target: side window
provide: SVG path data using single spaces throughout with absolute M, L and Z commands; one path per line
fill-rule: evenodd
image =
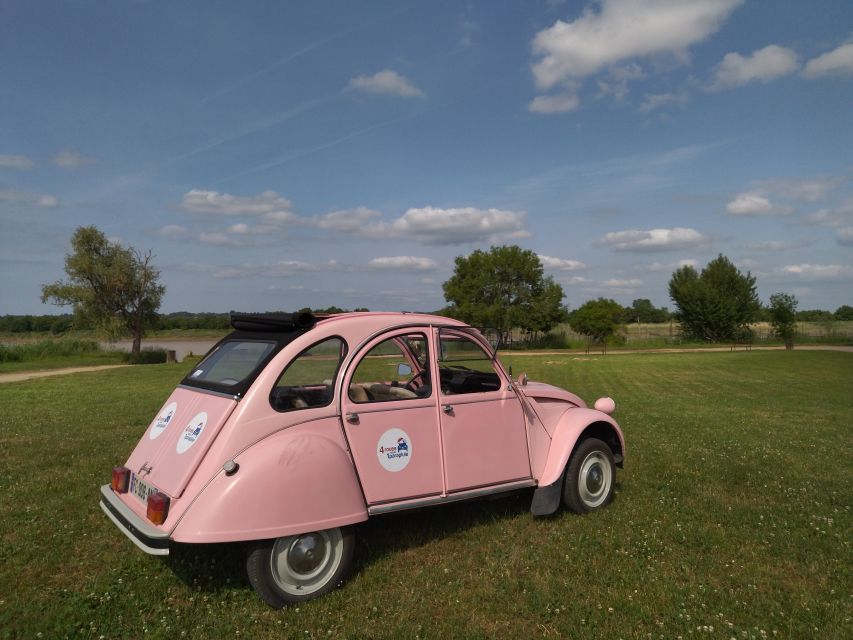
M 491 392 L 501 389 L 501 381 L 493 366 L 491 357 L 475 342 L 467 336 L 441 331 L 440 338 L 439 371 L 442 392 L 446 395 Z
M 309 347 L 298 355 L 285 369 L 272 391 L 270 399 L 273 408 L 280 412 L 328 405 L 332 401 L 335 378 L 341 362 L 346 352 L 346 344 L 341 338 L 332 337 Z
M 412 333 L 392 337 L 377 344 L 366 353 L 357 364 L 350 381 L 348 393 L 350 400 L 357 403 L 380 402 L 429 397 L 431 393 L 431 385 L 428 364 L 428 352 L 426 335 L 419 333 Z

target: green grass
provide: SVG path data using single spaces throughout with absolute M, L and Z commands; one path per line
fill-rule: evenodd
M 612 394 L 629 445 L 625 471 L 619 471 L 616 501 L 605 510 L 585 517 L 564 513 L 538 520 L 528 514 L 530 494 L 381 517 L 358 527 L 354 572 L 348 584 L 324 598 L 292 609 L 270 610 L 253 594 L 244 576 L 242 545 L 182 547 L 165 561 L 145 555 L 120 534 L 97 507 L 98 486 L 108 480 L 110 467 L 124 460 L 186 368 L 183 364 L 140 367 L 0 385 L 0 535 L 0 637 L 87 638 L 324 638 L 328 637 L 473 638 L 848 638 L 853 636 L 853 555 L 851 551 L 853 356 L 842 352 L 741 352 L 603 356 L 509 356 L 515 372 L 568 387 L 589 401 Z

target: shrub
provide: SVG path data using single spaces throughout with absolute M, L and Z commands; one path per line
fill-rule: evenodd
M 133 364 L 161 364 L 167 362 L 167 353 L 165 349 L 155 348 L 143 348 L 136 358 L 132 353 L 126 353 L 122 355 L 123 361 Z

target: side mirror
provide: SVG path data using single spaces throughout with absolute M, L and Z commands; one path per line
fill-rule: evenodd
M 412 374 L 413 370 L 409 365 L 404 363 L 397 364 L 396 375 L 399 377 L 406 377 Z

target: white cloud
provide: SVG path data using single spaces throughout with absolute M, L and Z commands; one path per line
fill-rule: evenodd
M 198 238 L 201 243 L 217 246 L 238 246 L 240 242 L 223 232 L 203 232 L 199 234 Z
M 657 252 L 693 248 L 704 245 L 710 242 L 710 238 L 691 228 L 683 228 L 677 227 L 670 229 L 628 230 L 608 233 L 598 241 L 598 244 L 611 247 L 614 251 L 627 252 Z
M 766 196 L 757 191 L 739 193 L 726 205 L 726 209 L 729 214 L 737 216 L 782 215 L 786 215 L 792 211 L 789 207 L 784 207 L 772 204 Z
M 537 33 L 532 44 L 534 54 L 540 58 L 531 66 L 538 89 L 546 91 L 565 82 L 585 78 L 615 64 L 633 59 L 667 55 L 685 59 L 690 46 L 702 41 L 717 31 L 723 22 L 743 0 L 601 0 L 598 12 L 591 8 L 586 9 L 580 17 L 571 22 L 556 21 L 554 25 Z
M 248 224 L 243 223 L 240 223 L 229 226 L 226 232 L 238 235 L 244 235 L 250 233 L 250 228 Z
M 157 231 L 160 236 L 172 239 L 181 239 L 189 237 L 189 230 L 185 227 L 180 225 L 170 224 L 162 227 Z
M 370 225 L 383 217 L 381 212 L 364 207 L 358 207 L 358 208 L 335 211 L 308 219 L 306 223 L 320 228 L 333 230 L 341 232 L 352 232 L 356 233 L 367 230 Z
M 647 113 L 667 105 L 672 105 L 683 104 L 687 102 L 688 98 L 686 93 L 664 93 L 660 94 L 646 94 L 645 99 L 638 109 L 641 113 Z
M 538 256 L 544 268 L 559 271 L 571 271 L 584 269 L 588 266 L 581 261 L 553 257 L 539 254 Z
M 717 68 L 714 79 L 708 90 L 716 91 L 743 86 L 751 82 L 761 82 L 766 83 L 783 76 L 794 73 L 800 65 L 797 53 L 793 50 L 775 45 L 770 45 L 758 50 L 754 51 L 751 56 L 746 57 L 734 52 L 726 54 Z
M 853 200 L 849 200 L 838 208 L 832 209 L 822 209 L 812 213 L 807 216 L 807 220 L 811 223 L 830 228 L 838 228 L 850 226 L 853 222 Z
M 638 279 L 609 279 L 602 282 L 600 286 L 611 288 L 634 288 L 642 285 L 642 280 Z
M 41 194 L 10 189 L 0 189 L 0 203 L 5 202 L 24 205 L 33 205 L 44 208 L 50 208 L 55 207 L 59 204 L 58 200 L 55 196 L 47 194 Z
M 671 272 L 686 266 L 690 266 L 697 269 L 700 263 L 694 259 L 683 259 L 675 262 L 665 263 L 656 262 L 639 268 L 642 270 L 650 272 Z
M 441 244 L 445 245 L 475 242 L 498 242 L 506 240 L 528 237 L 529 233 L 524 228 L 527 213 L 490 208 L 485 210 L 471 207 L 446 209 L 430 207 L 408 209 L 400 218 L 388 224 L 380 223 L 374 225 L 370 232 L 390 236 L 409 236 L 425 244 Z
M 394 256 L 390 257 L 379 257 L 369 260 L 368 267 L 375 269 L 394 271 L 427 271 L 437 268 L 437 263 L 432 259 L 423 257 L 405 256 Z
M 370 76 L 360 75 L 350 80 L 349 85 L 350 89 L 366 93 L 411 98 L 416 97 L 425 98 L 425 93 L 413 84 L 405 77 L 390 69 L 385 69 Z
M 534 113 L 549 114 L 554 114 L 570 112 L 578 108 L 580 104 L 578 96 L 572 93 L 566 93 L 550 96 L 536 96 L 529 105 L 529 111 Z
M 770 213 L 774 207 L 766 197 L 754 192 L 739 193 L 727 204 L 726 208 L 729 213 L 733 215 L 757 215 Z
M 620 103 L 624 102 L 629 92 L 628 82 L 643 79 L 646 75 L 642 68 L 636 63 L 630 63 L 622 66 L 614 66 L 609 69 L 606 77 L 598 81 L 598 85 L 599 91 L 596 97 L 600 98 L 612 96 L 615 102 Z
M 51 161 L 56 165 L 65 168 L 77 168 L 91 164 L 95 162 L 94 158 L 84 156 L 73 151 L 61 151 L 52 156 Z
M 30 158 L 24 155 L 6 154 L 0 154 L 0 168 L 21 169 L 30 169 L 35 166 L 35 162 Z
M 816 281 L 853 279 L 853 265 L 831 265 L 807 264 L 791 265 L 783 266 L 779 271 L 783 274 L 796 277 L 805 280 Z
M 853 226 L 838 229 L 836 236 L 838 243 L 844 246 L 853 246 Z
M 184 210 L 195 213 L 205 213 L 229 216 L 262 216 L 268 220 L 276 222 L 284 222 L 295 220 L 296 216 L 292 211 L 292 202 L 273 191 L 266 191 L 254 196 L 240 196 L 214 191 L 193 189 L 185 193 L 179 206 Z
M 818 178 L 796 179 L 787 178 L 758 181 L 754 184 L 763 190 L 775 193 L 803 202 L 816 202 L 823 199 L 843 182 L 843 178 L 833 177 L 820 177 Z
M 853 75 L 853 43 L 848 43 L 838 47 L 834 50 L 817 57 L 809 61 L 806 65 L 803 71 L 803 76 L 809 78 L 816 78 L 828 75 Z

